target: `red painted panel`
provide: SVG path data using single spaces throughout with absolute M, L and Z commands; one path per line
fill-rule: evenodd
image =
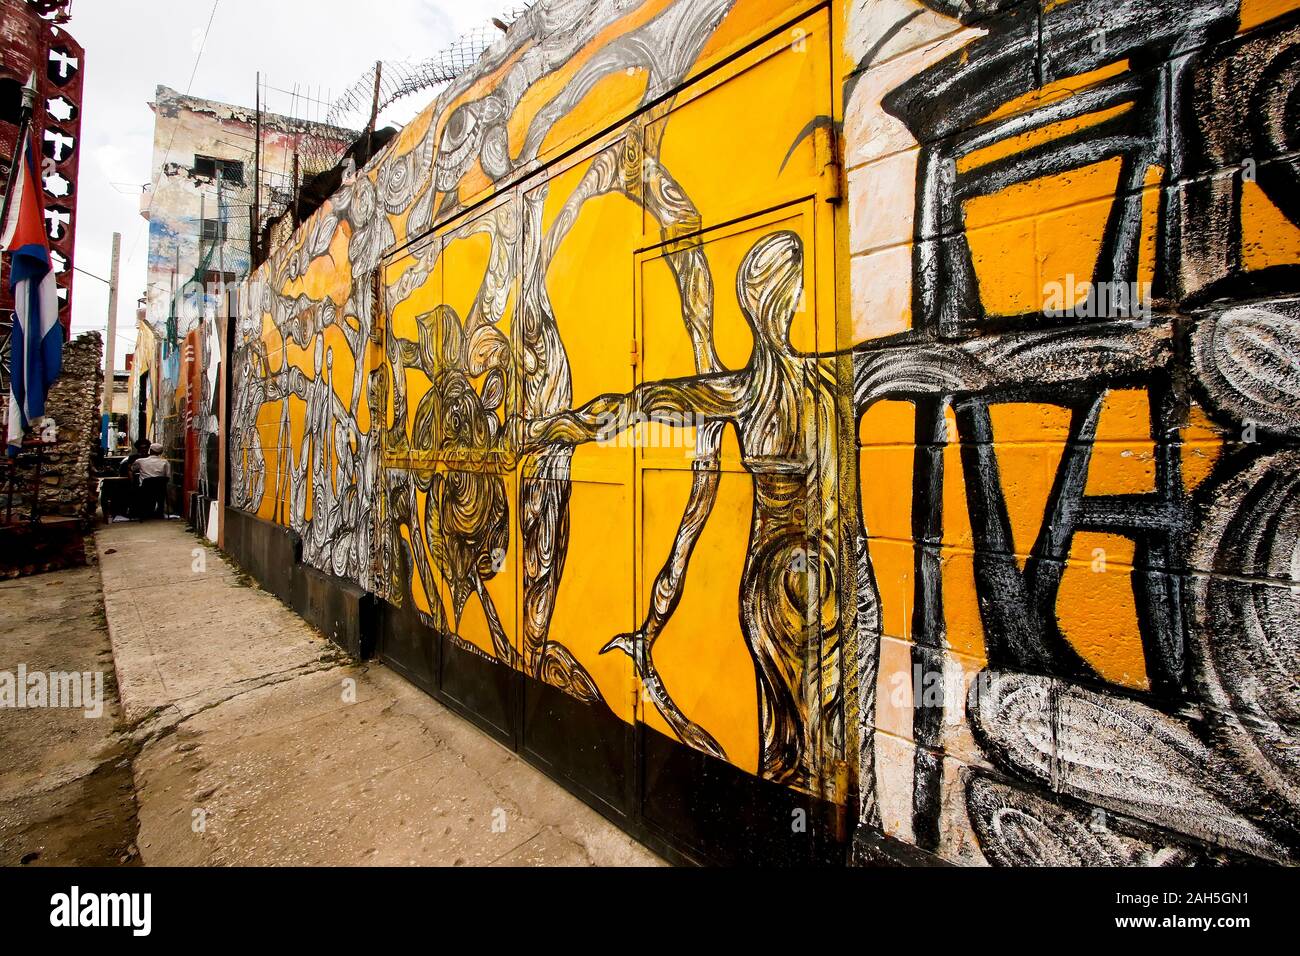
M 0 80 L 24 85 L 33 70 L 36 75 L 38 92 L 32 122 L 34 138 L 41 155 L 48 234 L 57 265 L 61 320 L 66 330 L 70 329 L 74 264 L 74 246 L 80 141 L 80 121 L 83 98 L 84 49 L 61 25 L 39 16 L 36 8 L 21 0 L 0 0 L 0 44 L 5 52 L 0 67 Z M 7 169 L 16 147 L 17 125 L 0 118 L 0 155 Z M 0 311 L 12 310 L 12 300 L 6 280 L 0 283 Z

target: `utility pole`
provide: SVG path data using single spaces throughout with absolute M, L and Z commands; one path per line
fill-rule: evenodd
M 259 263 L 258 253 L 259 241 L 257 234 L 260 221 L 260 180 L 261 136 L 260 75 L 260 70 L 256 73 L 255 116 L 254 179 L 252 213 L 251 218 L 253 227 L 250 236 L 250 271 L 256 268 Z
M 200 214 L 198 267 L 202 269 L 206 262 L 210 261 L 210 254 L 205 258 L 203 244 L 203 236 L 206 220 L 206 194 L 200 192 Z M 206 293 L 206 287 L 201 292 L 197 304 L 198 320 L 201 325 L 203 319 Z M 198 277 L 197 271 L 191 278 L 191 283 Z
M 218 309 L 218 315 L 222 314 L 225 309 L 225 298 L 226 294 L 224 260 L 224 245 L 227 233 L 227 225 L 223 200 L 222 175 L 217 176 L 217 206 L 219 229 L 218 260 L 218 276 L 220 305 Z
M 224 203 L 222 178 L 218 176 L 217 187 L 218 214 L 222 224 L 222 241 L 218 248 L 218 266 L 219 300 L 215 330 L 216 346 L 207 360 L 216 364 L 218 369 L 216 394 L 211 396 L 213 414 L 217 419 L 217 481 L 214 499 L 224 504 L 228 500 L 226 462 L 227 425 L 229 414 L 225 383 L 229 373 L 229 353 L 228 344 L 231 324 L 231 311 L 225 275 L 224 245 L 227 233 L 226 214 Z M 224 507 L 217 507 L 216 541 L 220 545 L 224 539 Z M 208 340 L 215 341 L 211 335 Z
M 109 434 L 112 412 L 113 393 L 115 382 L 115 346 L 117 322 L 121 233 L 113 232 L 108 301 L 107 327 L 105 349 L 105 370 L 103 387 L 101 441 L 106 451 L 110 448 Z
M 373 145 L 373 136 L 377 120 L 381 88 L 382 70 L 382 60 L 377 60 L 375 67 L 375 78 L 371 112 L 366 134 L 366 153 L 362 162 L 358 163 L 358 167 L 364 166 L 372 153 Z

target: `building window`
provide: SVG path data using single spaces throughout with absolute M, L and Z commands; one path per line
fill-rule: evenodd
M 206 218 L 202 220 L 201 233 L 202 242 L 209 243 L 224 241 L 226 237 L 226 224 L 224 220 L 213 218 Z
M 244 175 L 244 165 L 243 161 L 224 159 L 196 154 L 192 169 L 195 176 L 216 180 L 219 175 L 223 182 L 241 187 L 245 184 Z
M 21 116 L 22 87 L 19 82 L 8 77 L 0 78 L 0 122 L 16 126 L 20 123 Z

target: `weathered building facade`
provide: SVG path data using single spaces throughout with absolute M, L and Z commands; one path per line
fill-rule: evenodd
M 340 152 L 356 134 L 296 118 L 186 95 L 160 85 L 150 106 L 155 114 L 154 150 L 151 186 L 141 197 L 141 214 L 150 222 L 147 320 L 155 329 L 165 330 L 171 320 L 179 340 L 217 308 L 215 289 L 223 279 L 232 286 L 249 274 L 251 260 L 252 205 L 258 200 L 264 221 L 267 211 L 285 207 L 292 192 L 295 155 L 303 151 L 309 137 L 335 143 Z
M 141 198 L 140 212 L 149 222 L 149 267 L 141 339 L 147 343 L 132 383 L 137 407 L 142 397 L 151 410 L 142 416 L 136 408 L 131 440 L 143 437 L 163 444 L 173 464 L 172 509 L 187 516 L 192 493 L 212 500 L 217 477 L 216 430 L 213 389 L 202 390 L 203 377 L 190 374 L 206 348 L 215 357 L 208 374 L 215 381 L 223 348 L 221 289 L 233 290 L 248 274 L 253 260 L 251 237 L 261 230 L 267 212 L 284 207 L 292 193 L 293 169 L 308 137 L 344 148 L 354 134 L 317 123 L 190 96 L 160 85 L 151 106 L 155 114 L 154 152 L 151 185 Z M 263 215 L 252 214 L 256 203 Z
M 374 653 L 658 848 L 688 859 L 1179 865 L 1223 858 L 1294 862 L 1300 851 L 1297 672 L 1300 248 L 1297 0 L 541 0 L 250 277 L 234 334 L 225 547 L 257 577 L 355 653 Z

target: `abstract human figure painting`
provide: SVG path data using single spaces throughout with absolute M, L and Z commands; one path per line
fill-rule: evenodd
M 627 396 L 601 396 L 578 410 L 529 423 L 527 441 L 540 446 L 614 439 L 638 420 L 687 413 L 695 419 L 733 424 L 739 436 L 742 458 L 754 481 L 755 506 L 741 587 L 741 621 L 759 677 L 760 773 L 766 778 L 806 789 L 815 788 L 823 772 L 817 761 L 828 754 L 843 755 L 843 738 L 837 608 L 834 595 L 835 503 L 821 493 L 817 477 L 834 451 L 829 442 L 817 439 L 831 433 L 833 382 L 816 360 L 792 353 L 789 328 L 802 299 L 804 266 L 801 239 L 794 233 L 781 230 L 758 241 L 743 260 L 734 291 L 755 335 L 750 365 L 733 372 L 716 372 L 683 380 L 648 383 Z M 677 708 L 653 664 L 653 646 L 667 614 L 656 609 L 638 633 L 614 636 L 607 648 L 631 655 L 653 701 L 683 739 L 721 758 L 718 743 Z M 688 515 L 684 525 L 689 533 L 694 516 Z

